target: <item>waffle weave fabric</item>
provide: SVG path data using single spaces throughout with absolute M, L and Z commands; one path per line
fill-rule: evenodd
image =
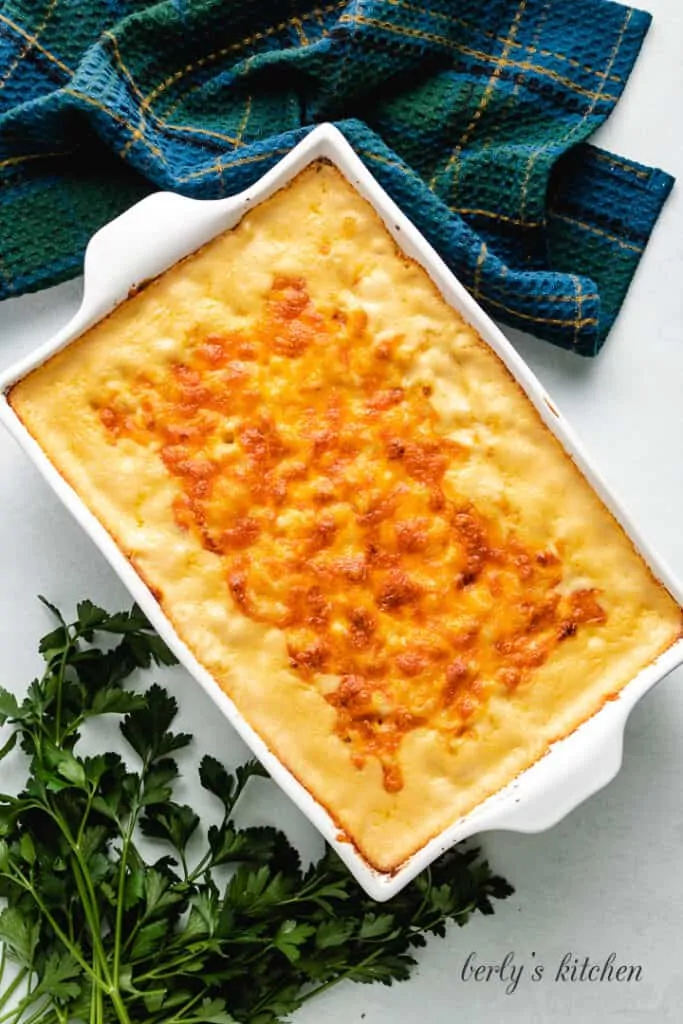
M 605 120 L 622 93 L 650 22 L 650 15 L 606 0 L 205 0 L 0 0 L 0 299 L 41 288 L 79 274 L 87 239 L 96 229 L 152 189 L 171 189 L 194 197 L 216 198 L 247 188 L 319 121 L 334 120 L 377 178 L 492 316 L 580 354 L 597 353 L 615 318 L 673 179 L 668 175 L 588 145 L 585 140 Z

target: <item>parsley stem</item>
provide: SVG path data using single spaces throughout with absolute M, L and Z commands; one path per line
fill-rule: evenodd
M 102 946 L 99 916 L 96 905 L 94 906 L 91 898 L 94 894 L 91 883 L 89 885 L 89 879 L 83 877 L 84 872 L 81 863 L 81 859 L 77 854 L 72 857 L 74 877 L 91 935 L 93 950 L 97 958 L 101 972 L 101 976 L 107 988 L 111 988 L 112 980 L 109 974 L 106 955 Z
M 29 972 L 27 968 L 23 967 L 18 973 L 14 979 L 0 995 L 0 1011 L 4 1008 L 14 993 L 24 981 Z M 3 945 L 0 975 L 0 981 L 4 972 L 4 967 L 6 959 L 6 952 Z
M 31 895 L 42 914 L 43 914 L 57 936 L 76 961 L 92 979 L 94 983 L 101 986 L 103 982 L 99 975 L 94 972 L 82 956 L 77 948 L 69 939 L 49 910 L 36 889 L 20 870 L 16 868 L 16 875 L 25 890 Z
M 209 849 L 201 859 L 189 875 L 187 875 L 185 880 L 188 884 L 192 884 L 195 880 L 213 865 L 213 852 Z M 224 828 L 228 820 L 227 815 L 223 820 L 221 828 Z
M 143 784 L 141 775 L 138 797 L 134 809 L 131 810 L 127 827 L 123 839 L 120 860 L 117 898 L 114 939 L 113 974 L 113 984 L 118 988 L 120 973 L 120 965 L 122 949 L 123 916 L 124 908 L 126 874 L 129 850 L 139 810 L 139 802 Z
M 122 953 L 132 939 L 141 922 L 137 922 L 127 943 L 123 944 L 123 919 L 126 873 L 130 849 L 135 829 L 141 808 L 144 791 L 145 779 L 150 766 L 148 761 L 145 757 L 141 770 L 135 802 L 131 807 L 125 833 L 122 837 L 122 847 L 120 860 L 114 938 L 114 947 L 113 970 L 114 984 L 118 986 L 120 974 L 120 963 Z
M 22 1024 L 38 1024 L 38 1022 L 54 1020 L 54 1008 L 47 1004 L 42 1004 L 30 1017 L 22 1019 Z M 46 1017 L 46 1013 L 50 1012 L 50 1016 Z
M 80 849 L 80 846 L 89 817 L 95 793 L 94 788 L 89 794 L 76 838 L 76 844 Z
M 102 945 L 101 928 L 97 898 L 88 868 L 83 859 L 82 852 L 79 845 L 75 840 L 67 823 L 59 812 L 47 800 L 47 807 L 53 819 L 60 829 L 72 851 L 73 871 L 74 877 L 91 935 L 92 943 L 100 965 L 104 982 L 108 988 L 112 988 L 112 980 L 109 973 L 106 955 Z
M 221 831 L 227 826 L 230 820 L 230 816 L 234 811 L 252 775 L 248 773 L 238 779 L 233 793 L 229 801 L 225 806 L 225 811 L 222 822 L 220 826 Z M 194 880 L 212 867 L 214 863 L 214 856 L 213 851 L 209 849 L 186 879 L 188 883 L 194 882 Z
M 61 656 L 57 673 L 56 709 L 55 716 L 55 735 L 54 742 L 58 747 L 61 743 L 62 695 L 64 678 L 69 654 L 76 645 L 78 640 L 78 631 L 76 631 L 74 637 L 71 636 L 71 628 L 65 624 L 64 629 L 66 638 L 66 642 Z M 46 675 L 51 671 L 49 665 Z
M 89 1024 L 103 1024 L 104 1018 L 104 995 L 101 987 L 93 986 L 91 993 L 90 1018 Z M 97 956 L 94 947 L 92 952 L 93 962 L 93 969 L 97 971 Z
M 205 986 L 201 991 L 185 1004 L 182 1008 L 177 1011 L 171 1019 L 165 1022 L 165 1024 L 183 1024 L 185 1016 L 206 994 L 208 990 Z
M 52 801 L 48 798 L 43 809 L 47 811 L 62 833 L 72 851 L 73 872 L 91 935 L 93 946 L 102 970 L 102 976 L 106 985 L 111 989 L 112 981 L 108 969 L 107 959 L 101 942 L 101 928 L 97 898 L 92 883 L 91 877 L 87 866 L 84 862 L 79 843 L 74 840 L 71 830 L 59 810 L 53 806 Z M 83 821 L 87 816 L 87 810 L 79 829 L 79 837 L 83 826 Z M 64 934 L 64 938 L 68 942 L 68 937 Z
M 432 887 L 432 875 L 431 866 L 428 866 L 423 876 L 426 883 L 424 888 L 423 897 L 419 907 L 414 917 L 419 917 L 425 908 L 427 906 Z
M 16 990 L 20 983 L 24 982 L 28 978 L 26 989 L 26 993 L 12 1009 L 0 1017 L 0 1021 L 5 1021 L 11 1018 L 14 1024 L 22 1018 L 25 1010 L 29 1007 L 33 1001 L 33 994 L 31 991 L 31 977 L 33 969 L 33 959 L 28 966 L 21 969 L 19 977 L 15 979 L 3 996 L 2 1001 L 2 1007 L 4 1007 L 11 996 Z
M 303 1004 L 350 977 L 359 970 L 361 970 L 380 956 L 385 951 L 381 948 L 376 950 L 359 963 L 352 964 L 344 971 L 300 997 L 299 1006 Z
M 129 1016 L 124 1001 L 117 987 L 109 992 L 109 996 L 120 1024 L 132 1024 L 131 1018 Z
M 98 1024 L 97 1011 L 97 993 L 102 991 L 94 985 L 91 990 L 90 1007 L 89 1024 Z M 93 969 L 96 969 L 96 958 L 93 949 Z
M 23 1012 L 24 1005 L 28 1005 L 28 998 L 26 997 L 11 1010 L 1 1016 L 0 1017 L 0 1024 L 4 1024 L 6 1022 L 11 1020 L 13 1024 L 19 1020 Z
M 184 963 L 196 961 L 197 957 L 196 949 L 183 954 L 173 959 L 169 959 L 162 965 L 156 967 L 141 975 L 136 975 L 138 984 L 146 980 L 158 981 L 168 977 L 173 977 L 178 974 L 178 969 L 182 967 Z M 136 960 L 130 960 L 133 964 L 143 962 L 147 957 Z

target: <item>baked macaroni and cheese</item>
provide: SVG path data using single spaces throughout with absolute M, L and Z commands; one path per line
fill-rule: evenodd
M 656 580 L 496 355 L 443 299 L 423 269 L 400 253 L 376 213 L 332 166 L 320 160 L 227 232 L 161 276 L 11 390 L 10 404 L 60 472 L 109 531 L 158 599 L 181 638 L 277 756 L 320 802 L 371 864 L 386 872 L 542 756 L 552 742 L 572 731 L 682 634 L 681 609 Z

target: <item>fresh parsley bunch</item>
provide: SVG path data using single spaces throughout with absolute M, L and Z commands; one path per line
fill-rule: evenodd
M 12 730 L 0 753 L 0 762 L 18 744 L 28 758 L 28 777 L 20 795 L 0 794 L 0 957 L 0 1024 L 67 1024 L 74 1022 L 136 1024 L 274 1024 L 341 979 L 389 984 L 407 978 L 415 962 L 410 950 L 424 945 L 426 934 L 444 935 L 447 920 L 464 924 L 472 912 L 492 913 L 491 897 L 504 898 L 513 890 L 471 852 L 450 851 L 392 901 L 379 906 L 366 896 L 331 850 L 305 870 L 285 835 L 272 828 L 237 828 L 232 815 L 251 778 L 266 774 L 256 760 L 230 772 L 211 756 L 201 758 L 199 781 L 215 798 L 219 816 L 204 834 L 195 810 L 172 799 L 179 769 L 172 755 L 191 743 L 190 735 L 172 731 L 177 702 L 158 684 L 139 694 L 123 688 L 133 671 L 176 661 L 138 607 L 112 615 L 84 600 L 71 624 L 49 602 L 58 626 L 39 642 L 46 667 L 42 678 L 31 683 L 23 702 L 0 688 L 0 726 L 8 722 Z M 136 762 L 134 771 L 117 752 L 80 757 L 77 742 L 91 720 L 106 715 L 120 716 L 120 730 Z M 169 853 L 151 864 L 140 851 L 140 835 L 166 843 Z M 18 966 L 13 980 L 5 985 L 3 977 L 9 959 Z M 189 856 L 202 833 L 204 852 Z M 96 638 L 110 638 L 102 650 Z

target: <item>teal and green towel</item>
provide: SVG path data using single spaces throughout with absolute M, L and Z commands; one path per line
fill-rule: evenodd
M 35 290 L 79 274 L 87 239 L 98 227 L 151 190 L 162 188 L 211 199 L 248 187 L 319 121 L 334 120 L 376 177 L 433 244 L 460 279 L 494 317 L 586 356 L 598 352 L 615 318 L 673 179 L 669 175 L 585 144 L 620 97 L 648 27 L 650 15 L 602 0 L 167 0 L 0 0 L 0 298 Z

